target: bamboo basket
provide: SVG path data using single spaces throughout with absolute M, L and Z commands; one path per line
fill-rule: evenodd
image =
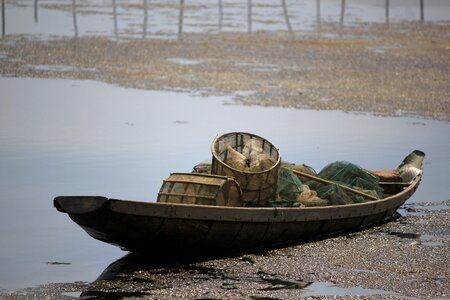
M 157 202 L 181 203 L 188 204 L 208 205 L 219 206 L 243 206 L 242 197 L 242 193 L 238 183 L 234 179 L 230 177 L 205 174 L 179 173 L 172 173 L 163 183 L 158 194 Z
M 215 138 L 211 146 L 212 156 L 212 165 L 211 174 L 221 175 L 233 177 L 240 185 L 242 192 L 243 201 L 245 206 L 266 206 L 268 202 L 276 199 L 278 176 L 281 162 L 281 158 L 278 149 L 271 143 L 267 140 L 257 135 L 244 132 L 232 132 L 221 135 Z M 268 155 L 274 164 L 263 170 L 255 172 L 239 170 L 227 164 L 227 155 L 229 146 L 238 152 L 242 154 L 245 146 L 251 140 L 262 149 L 263 153 Z

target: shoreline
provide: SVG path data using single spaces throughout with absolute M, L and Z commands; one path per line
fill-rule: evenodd
M 66 38 L 51 40 L 35 40 L 20 36 L 8 36 L 0 42 L 0 75 L 8 76 L 84 79 L 100 81 L 121 86 L 143 89 L 194 92 L 204 95 L 230 95 L 236 104 L 360 112 L 391 116 L 400 115 L 410 115 L 446 121 L 450 120 L 450 55 L 447 33 L 450 25 L 406 24 L 387 25 L 368 25 L 360 28 L 328 26 L 324 25 L 319 33 L 309 32 L 304 33 L 260 32 L 250 33 L 184 34 L 182 39 L 166 40 L 152 40 L 124 39 L 117 41 L 103 37 L 92 37 Z

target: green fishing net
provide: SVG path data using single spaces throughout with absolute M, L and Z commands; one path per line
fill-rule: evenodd
M 357 178 L 364 180 L 368 184 L 375 186 L 379 184 L 379 178 L 375 175 L 364 169 L 359 166 L 349 162 L 342 161 L 338 161 L 330 164 L 325 167 L 319 172 L 318 176 L 322 178 L 340 182 L 345 183 L 351 185 Z
M 300 180 L 293 172 L 290 168 L 284 166 L 280 168 L 278 176 L 277 195 L 277 200 L 269 202 L 269 206 L 278 206 L 285 207 L 298 206 L 301 204 L 297 200 L 299 194 L 303 191 L 302 184 Z
M 318 173 L 318 177 L 332 181 L 352 188 L 375 197 L 379 198 L 383 197 L 383 190 L 379 185 L 379 177 L 373 174 L 361 167 L 352 163 L 343 161 L 337 161 L 326 166 Z M 316 190 L 319 197 L 330 200 L 331 203 L 336 205 L 340 204 L 359 203 L 369 201 L 361 196 L 347 191 L 335 184 L 329 185 L 311 181 L 307 183 L 312 189 Z
M 303 191 L 302 187 L 302 183 L 298 177 L 293 173 L 293 171 L 287 168 L 280 168 L 278 180 L 278 187 L 277 191 L 280 198 L 286 200 L 296 200 L 297 196 Z
M 350 204 L 354 203 L 350 195 L 346 193 L 343 188 L 335 184 L 330 184 L 332 185 L 328 185 L 322 186 L 317 189 L 317 193 L 320 198 L 329 200 L 331 205 L 337 205 Z

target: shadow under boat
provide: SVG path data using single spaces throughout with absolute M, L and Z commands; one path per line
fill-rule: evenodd
M 251 255 L 257 255 L 262 256 L 267 255 L 269 251 L 280 249 L 279 246 L 271 246 L 248 251 L 225 251 L 213 253 L 208 253 L 204 251 L 193 252 L 167 251 L 162 252 L 157 250 L 151 253 L 143 254 L 129 252 L 106 267 L 96 280 L 90 284 L 86 290 L 81 293 L 80 298 L 93 299 L 122 299 L 126 297 L 143 297 L 151 295 L 151 290 L 158 289 L 171 288 L 171 283 L 155 279 L 157 275 L 169 278 L 175 276 L 183 280 L 188 281 L 193 278 L 231 280 L 239 281 L 246 280 L 267 285 L 260 290 L 305 289 L 314 282 L 288 279 L 278 275 L 266 273 L 262 271 L 253 274 L 252 278 L 238 278 L 236 274 L 230 275 L 224 269 L 206 266 L 201 264 L 210 260 L 223 259 L 232 259 L 246 261 L 250 263 L 254 263 Z M 325 236 L 321 236 L 304 241 L 304 243 L 316 242 L 342 234 L 336 233 Z M 385 219 L 383 223 L 388 223 L 403 216 L 396 211 L 390 218 Z M 298 243 L 284 244 L 282 248 L 295 247 Z M 348 232 L 350 234 L 360 231 L 359 229 Z
M 252 263 L 252 258 L 248 256 L 239 256 L 243 253 L 232 252 L 234 253 L 220 253 L 213 255 L 207 255 L 203 253 L 198 255 L 189 254 L 184 256 L 175 256 L 171 253 L 162 253 L 151 255 L 145 255 L 133 253 L 128 254 L 110 264 L 86 290 L 81 293 L 80 298 L 91 299 L 121 299 L 125 297 L 143 297 L 152 295 L 152 290 L 169 288 L 181 281 L 188 286 L 191 280 L 230 280 L 239 283 L 248 281 L 261 283 L 264 287 L 260 290 L 303 289 L 314 283 L 307 281 L 289 279 L 279 275 L 266 273 L 262 271 L 252 274 L 227 274 L 224 269 L 205 266 L 201 263 L 214 259 L 238 259 Z M 265 251 L 261 250 L 252 254 L 264 255 Z

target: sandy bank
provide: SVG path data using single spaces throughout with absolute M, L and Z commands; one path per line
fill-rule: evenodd
M 347 27 L 343 28 L 323 25 L 320 31 L 307 33 L 257 33 L 185 34 L 182 39 L 170 40 L 141 40 L 133 39 L 117 41 L 105 38 L 86 37 L 74 39 L 39 41 L 9 35 L 0 44 L 0 73 L 4 76 L 18 76 L 91 79 L 129 87 L 162 90 L 171 90 L 232 95 L 237 103 L 248 105 L 283 106 L 289 107 L 378 113 L 387 115 L 412 114 L 433 118 L 450 120 L 450 44 L 448 34 L 450 27 L 446 25 L 396 24 L 391 26 L 383 25 L 369 25 L 358 28 Z

